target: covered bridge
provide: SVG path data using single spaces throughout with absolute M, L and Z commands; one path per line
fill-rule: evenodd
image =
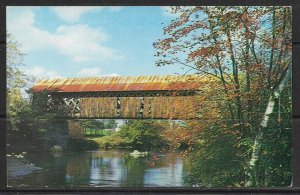
M 168 119 L 195 118 L 197 114 L 196 110 L 195 99 L 201 90 L 201 85 L 208 80 L 203 78 L 198 75 L 168 75 L 166 76 L 126 76 L 104 77 L 82 78 L 62 78 L 42 80 L 35 84 L 32 89 L 36 93 L 47 92 L 50 99 L 60 99 L 68 110 L 67 116 L 74 118 L 104 118 L 133 119 L 137 118 L 154 119 Z

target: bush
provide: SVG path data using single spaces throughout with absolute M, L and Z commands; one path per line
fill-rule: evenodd
M 239 153 L 237 143 L 238 136 L 234 130 L 230 131 L 227 131 L 217 126 L 215 126 L 206 130 L 202 133 L 201 139 L 198 144 L 193 153 L 191 153 L 189 162 L 187 167 L 188 171 L 184 178 L 185 182 L 188 186 L 207 187 L 225 187 L 232 186 L 230 187 L 243 186 L 244 184 L 245 174 L 243 166 L 243 161 Z
M 119 130 L 118 135 L 123 138 L 129 141 L 128 142 L 128 143 L 132 148 L 137 149 L 142 151 L 156 149 L 164 146 L 164 142 L 161 135 L 164 130 L 165 130 L 164 127 L 157 122 L 155 121 L 135 120 L 131 120 L 133 121 L 128 121 L 128 123 L 122 126 L 120 132 Z

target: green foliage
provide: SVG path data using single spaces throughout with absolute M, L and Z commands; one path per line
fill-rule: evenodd
M 128 139 L 129 144 L 134 148 L 140 150 L 148 150 L 155 149 L 161 147 L 164 143 L 161 134 L 164 129 L 160 124 L 154 121 L 138 120 L 129 120 L 127 124 L 123 125 L 118 133 L 121 137 Z
M 107 129 L 113 129 L 117 128 L 117 124 L 116 120 L 110 119 L 106 120 L 104 122 Z
M 81 126 L 85 129 L 103 129 L 104 127 L 104 123 L 102 121 L 96 120 L 83 120 L 81 121 L 80 122 Z
M 117 123 L 116 121 L 111 119 L 105 120 L 99 120 L 91 119 L 89 120 L 81 120 L 81 125 L 85 132 L 85 135 L 90 136 L 106 136 L 111 135 L 112 131 L 107 129 L 113 129 L 117 127 Z
M 108 136 L 112 134 L 112 131 L 111 130 L 101 129 L 91 129 L 87 128 L 86 130 L 85 128 L 85 134 L 83 135 L 88 136 Z
M 24 100 L 22 96 L 21 95 L 20 89 L 14 88 L 9 90 L 7 100 L 7 113 L 10 120 L 7 122 L 9 122 L 8 129 L 9 130 L 8 133 L 11 133 L 15 131 L 19 131 L 21 122 L 31 114 L 31 110 L 29 101 Z
M 15 42 L 10 34 L 7 34 L 7 44 L 6 46 L 7 54 L 6 58 L 7 62 L 7 114 L 9 119 L 8 124 L 8 133 L 9 135 L 16 131 L 20 131 L 20 123 L 22 122 L 22 118 L 29 114 L 31 110 L 30 107 L 29 101 L 24 99 L 22 95 L 22 90 L 26 85 L 27 80 L 25 78 L 25 74 L 21 71 L 20 67 L 24 65 L 23 62 L 23 58 L 24 54 L 21 52 L 19 43 Z
M 234 186 L 242 186 L 244 181 L 245 175 L 242 164 L 242 158 L 238 154 L 238 149 L 237 145 L 238 141 L 238 136 L 235 131 L 226 131 L 224 134 L 224 128 L 216 125 L 206 130 L 201 134 L 201 138 L 198 143 L 198 146 L 194 148 L 194 152 L 192 152 L 188 158 L 187 174 L 184 176 L 184 180 L 187 186 L 215 187 Z
M 21 52 L 20 48 L 20 44 L 13 39 L 12 35 L 8 34 L 7 35 L 6 53 L 7 71 L 7 86 L 8 90 L 15 89 L 20 89 L 26 85 L 26 75 L 21 71 L 20 67 L 24 66 L 23 61 L 24 54 Z

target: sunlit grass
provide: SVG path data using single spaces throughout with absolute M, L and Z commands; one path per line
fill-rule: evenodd
M 107 148 L 105 149 L 112 148 L 123 148 L 128 146 L 128 140 L 119 136 L 120 135 L 113 134 L 112 135 L 104 136 L 103 137 L 89 138 L 89 140 L 93 140 L 95 142 L 99 145 L 99 148 Z

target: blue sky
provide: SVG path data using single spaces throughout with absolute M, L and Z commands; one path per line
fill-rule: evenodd
M 181 73 L 186 72 L 181 65 L 176 65 L 161 67 L 156 67 L 154 53 L 153 42 L 163 37 L 163 27 L 177 16 L 169 12 L 170 7 L 7 7 L 7 29 L 22 46 L 21 50 L 26 54 L 25 58 L 26 72 L 40 79 L 44 78 L 63 77 L 81 77 L 96 76 L 119 75 L 123 76 L 130 75 L 159 75 Z

